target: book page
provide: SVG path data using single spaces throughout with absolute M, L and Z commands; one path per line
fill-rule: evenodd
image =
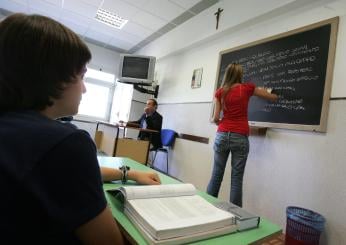
M 148 242 L 150 244 L 161 245 L 165 244 L 167 245 L 180 244 L 184 244 L 204 239 L 208 239 L 217 236 L 228 234 L 235 232 L 236 232 L 237 228 L 237 226 L 235 225 L 227 226 L 220 228 L 215 229 L 202 232 L 198 232 L 187 236 L 182 236 L 165 239 L 162 239 L 158 240 L 154 238 L 146 228 L 142 226 L 142 224 L 141 220 L 139 220 L 137 215 L 133 214 L 132 212 L 127 209 L 125 209 L 125 213 L 131 221 L 136 227 Z
M 183 196 L 190 195 L 195 195 L 196 191 L 195 187 L 191 184 L 170 184 L 168 185 L 157 185 L 135 186 L 124 186 L 120 188 L 122 192 L 126 194 L 126 199 L 128 200 L 148 198 L 165 197 Z
M 154 237 L 167 238 L 186 235 L 218 228 L 234 224 L 235 222 L 234 217 L 231 213 L 218 209 L 198 195 L 191 196 L 184 196 L 163 198 L 141 199 L 128 200 L 128 208 L 137 214 L 142 222 L 144 227 L 148 227 L 148 230 Z

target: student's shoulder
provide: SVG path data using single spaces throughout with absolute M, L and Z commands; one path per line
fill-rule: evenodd
M 74 152 L 79 152 L 85 154 L 82 152 L 90 151 L 94 150 L 95 146 L 93 141 L 91 137 L 87 131 L 79 129 L 71 123 L 65 123 L 60 121 L 52 120 L 47 121 L 43 120 L 40 125 L 42 133 L 37 132 L 37 126 L 35 135 L 40 139 L 39 142 L 45 142 L 47 145 L 47 149 L 55 149 L 61 152 L 67 152 L 71 150 Z M 31 138 L 33 135 L 31 133 Z
M 153 116 L 159 117 L 162 118 L 162 116 L 159 112 L 155 111 L 153 114 Z
M 255 83 L 254 83 L 250 81 L 242 83 L 242 87 L 250 91 L 254 91 L 254 90 L 256 87 Z
M 49 132 L 60 134 L 58 133 L 69 134 L 76 132 L 79 129 L 74 125 L 71 123 L 64 122 L 56 120 L 52 120 L 47 118 L 43 118 L 37 117 L 38 118 L 33 118 L 33 120 L 29 121 L 33 127 L 34 128 L 39 127 L 42 129 L 40 130 L 51 131 Z
M 91 141 L 91 138 L 88 132 L 79 128 L 73 124 L 68 122 L 69 123 L 59 121 L 51 120 L 49 123 L 49 121 L 42 125 L 44 130 L 50 134 L 58 139 L 63 140 L 68 137 L 71 139 L 73 138 L 77 140 L 85 140 L 90 139 Z
M 29 137 L 31 136 L 40 138 L 53 139 L 58 140 L 66 137 L 71 134 L 82 131 L 80 130 L 74 125 L 70 123 L 66 123 L 59 121 L 53 120 L 46 117 L 37 112 L 27 111 L 29 112 L 11 113 L 8 114 L 6 120 L 11 123 L 13 128 L 16 127 L 21 135 L 25 135 Z
M 249 87 L 256 87 L 255 83 L 251 81 L 247 81 L 241 84 L 244 86 Z
M 219 99 L 221 96 L 223 92 L 223 88 L 221 87 L 217 89 L 214 94 L 214 97 Z
M 65 149 L 69 146 L 71 149 L 80 148 L 85 148 L 92 149 L 94 146 L 93 141 L 87 132 L 76 128 L 75 126 L 50 119 L 43 116 L 37 113 L 25 112 L 13 112 L 0 115 L 0 128 L 3 129 L 1 136 L 8 144 L 8 148 L 16 148 L 16 152 L 20 155 L 26 156 L 26 165 L 33 165 L 37 163 L 37 159 L 40 159 L 53 150 Z

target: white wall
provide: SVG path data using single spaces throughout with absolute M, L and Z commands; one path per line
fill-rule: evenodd
M 107 49 L 100 47 L 90 43 L 86 43 L 90 50 L 92 54 L 92 58 L 88 65 L 91 68 L 104 71 L 113 74 L 117 77 L 118 72 L 119 68 L 120 53 Z
M 209 123 L 211 104 L 214 89 L 218 57 L 220 51 L 261 39 L 333 17 L 340 16 L 340 20 L 331 97 L 336 98 L 346 98 L 345 70 L 346 60 L 345 54 L 346 42 L 346 1 L 250 1 L 253 8 L 243 7 L 250 4 L 249 0 L 245 0 L 233 5 L 234 1 L 222 1 L 203 12 L 137 52 L 158 57 L 157 76 L 160 86 L 159 99 L 159 111 L 164 117 L 163 121 L 164 127 L 174 129 L 179 132 L 201 136 L 209 138 L 210 144 L 205 144 L 177 139 L 170 161 L 170 174 L 186 182 L 191 182 L 204 191 L 210 176 L 213 154 L 212 148 L 216 127 Z M 341 245 L 346 243 L 346 213 L 344 209 L 346 201 L 346 183 L 345 179 L 346 169 L 346 152 L 344 148 L 346 144 L 346 99 L 330 100 L 327 134 L 309 132 L 277 129 L 268 129 L 266 136 L 250 136 L 250 152 L 247 164 L 244 183 L 244 207 L 269 219 L 285 228 L 286 219 L 285 208 L 291 204 L 311 209 L 324 215 L 327 221 L 321 244 Z M 203 66 L 202 88 L 190 89 L 192 70 Z M 221 199 L 228 200 L 230 177 L 230 169 L 227 169 L 220 195 Z M 219 6 L 224 9 L 220 21 L 220 30 L 215 31 L 215 19 L 214 13 Z M 265 6 L 269 12 L 265 12 L 260 6 Z M 287 4 L 284 9 L 281 4 Z

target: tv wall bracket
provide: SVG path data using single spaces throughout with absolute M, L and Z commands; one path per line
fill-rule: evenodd
M 133 86 L 135 90 L 140 91 L 138 92 L 149 94 L 154 95 L 154 98 L 157 98 L 158 95 L 159 85 L 155 85 L 151 87 L 153 87 L 153 90 L 149 90 L 149 89 L 142 87 L 145 86 L 150 86 L 148 85 L 142 85 L 134 84 Z
M 138 92 L 154 95 L 154 98 L 157 98 L 159 89 L 159 85 L 155 85 L 154 81 L 152 84 L 144 83 L 137 83 L 125 81 L 117 80 L 119 82 L 128 84 L 132 84 L 135 90 L 140 91 Z M 150 89 L 144 87 L 148 87 L 150 86 L 154 89 Z

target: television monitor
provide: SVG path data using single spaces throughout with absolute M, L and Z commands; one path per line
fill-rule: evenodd
M 118 78 L 119 82 L 134 84 L 143 85 L 147 86 L 152 85 L 154 78 L 154 73 L 156 58 L 152 56 L 137 55 L 125 54 L 120 54 L 120 59 L 119 76 Z

